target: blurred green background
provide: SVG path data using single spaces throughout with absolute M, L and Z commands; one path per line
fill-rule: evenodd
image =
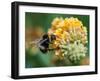
M 36 13 L 26 12 L 25 15 L 25 50 L 26 48 L 25 53 L 25 67 L 27 68 L 42 67 L 60 66 L 69 66 L 73 65 L 74 67 L 74 64 L 70 64 L 72 63 L 68 62 L 67 58 L 66 60 L 59 60 L 54 56 L 53 52 L 48 52 L 47 54 L 43 54 L 38 48 L 38 47 L 34 45 L 35 46 L 28 44 L 31 42 L 37 40 L 41 38 L 43 34 L 47 33 L 48 30 L 51 26 L 51 22 L 52 22 L 54 18 L 59 17 L 65 18 L 68 17 L 75 17 L 82 21 L 84 26 L 86 26 L 88 31 L 88 42 L 89 40 L 89 15 L 85 15 L 71 14 L 58 14 L 54 13 L 56 14 L 46 13 Z M 81 65 L 88 64 L 89 58 L 88 59 L 89 55 L 89 49 L 88 50 L 88 54 L 84 61 L 81 64 Z M 87 46 L 89 48 L 89 42 Z

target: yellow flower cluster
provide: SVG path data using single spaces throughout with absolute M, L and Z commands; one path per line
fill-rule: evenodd
M 56 40 L 54 41 L 53 48 L 59 47 L 59 45 L 66 43 L 70 43 L 75 41 L 80 40 L 81 43 L 85 45 L 87 42 L 87 30 L 85 26 L 83 26 L 83 23 L 77 18 L 72 17 L 63 19 L 62 17 L 60 18 L 59 19 L 58 17 L 54 19 L 52 23 L 51 27 L 48 32 L 48 34 L 52 34 L 56 35 Z M 59 52 L 62 52 L 59 50 L 58 52 L 58 49 L 56 53 L 55 51 L 55 54 L 61 56 L 65 56 Z

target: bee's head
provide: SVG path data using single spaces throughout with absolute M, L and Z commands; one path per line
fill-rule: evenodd
M 56 40 L 56 37 L 53 33 L 51 36 L 51 41 Z
M 48 34 L 44 34 L 42 38 L 44 39 L 48 39 L 49 38 Z

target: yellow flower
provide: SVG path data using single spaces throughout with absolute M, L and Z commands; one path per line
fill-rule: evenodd
M 55 50 L 55 55 L 59 57 L 60 60 L 63 60 L 64 58 L 64 54 L 60 51 L 62 50 L 57 50 L 56 52 Z
M 59 45 L 65 42 L 66 43 L 74 42 L 75 41 L 79 40 L 84 44 L 88 43 L 87 42 L 87 29 L 84 25 L 83 27 L 83 23 L 77 18 L 72 17 L 63 19 L 62 17 L 58 18 L 58 17 L 54 19 L 51 25 L 51 27 L 48 32 L 49 34 L 53 34 L 56 35 L 56 40 L 54 42 L 53 47 L 56 47 L 54 48 L 59 47 Z M 63 53 L 62 54 L 60 50 L 58 51 L 56 51 L 55 54 L 62 58 L 64 56 Z
M 58 17 L 54 19 L 52 23 L 52 27 L 57 28 L 57 25 L 62 21 L 64 20 L 62 18 L 58 18 Z
M 83 26 L 83 30 L 86 34 L 87 32 L 87 30 L 85 26 Z

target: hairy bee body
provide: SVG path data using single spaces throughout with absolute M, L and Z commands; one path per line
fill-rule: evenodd
M 49 51 L 49 45 L 52 41 L 56 39 L 56 37 L 57 36 L 53 35 L 44 34 L 42 38 L 39 42 L 39 48 L 42 53 L 45 53 Z

